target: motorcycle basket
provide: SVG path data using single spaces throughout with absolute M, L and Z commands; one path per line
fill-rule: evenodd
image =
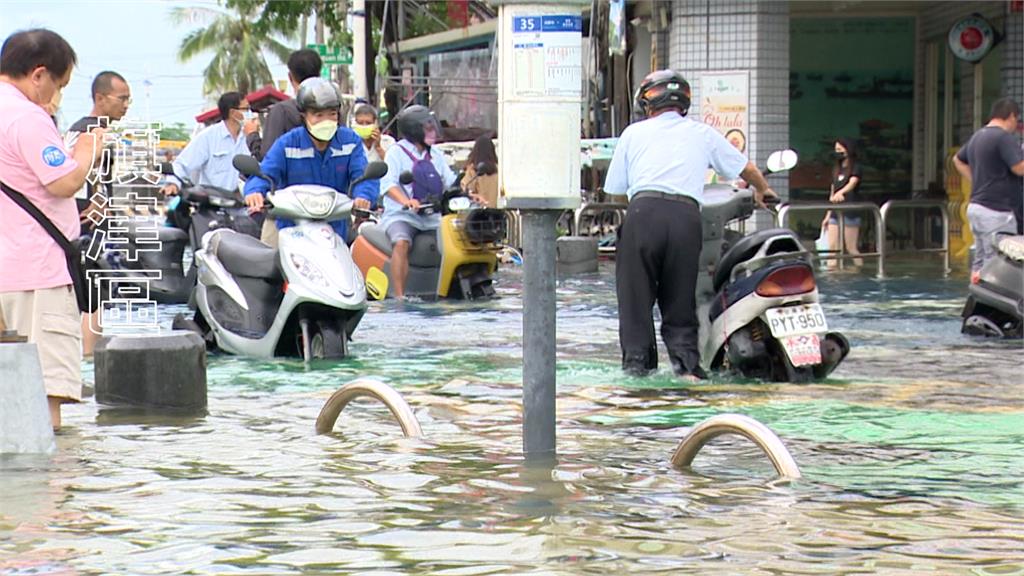
M 487 208 L 471 210 L 463 217 L 463 230 L 468 241 L 475 244 L 485 244 L 498 242 L 505 238 L 507 224 L 504 212 L 500 210 Z

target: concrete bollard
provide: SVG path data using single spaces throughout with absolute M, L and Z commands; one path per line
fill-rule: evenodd
M 598 238 L 586 236 L 567 236 L 556 239 L 556 251 L 557 269 L 559 273 L 568 274 L 574 274 L 598 271 Z
M 38 353 L 35 343 L 14 342 L 0 344 L 0 412 L 0 454 L 13 454 L 34 453 L 51 454 L 55 449 L 54 437 Z M 5 340 L 11 340 L 5 331 Z
M 207 404 L 206 359 L 205 343 L 201 337 L 191 331 L 172 331 L 158 334 L 139 336 L 118 336 L 102 339 L 94 350 L 96 402 L 105 404 L 138 406 L 150 409 L 165 409 L 177 412 L 192 412 L 205 411 Z

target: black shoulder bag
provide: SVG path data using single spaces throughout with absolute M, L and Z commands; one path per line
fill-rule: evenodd
M 0 182 L 0 188 L 17 204 L 34 218 L 56 242 L 65 253 L 68 271 L 74 288 L 79 310 L 85 313 L 92 313 L 99 307 L 99 294 L 94 292 L 93 298 L 90 298 L 90 288 L 83 263 L 83 256 L 80 248 L 66 238 L 48 218 L 30 201 L 21 193 Z

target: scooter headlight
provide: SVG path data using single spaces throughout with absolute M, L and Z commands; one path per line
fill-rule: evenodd
M 320 218 L 328 216 L 334 208 L 335 200 L 335 192 L 323 190 L 319 191 L 299 190 L 294 193 L 301 206 L 312 216 L 316 218 Z
M 291 264 L 300 275 L 313 283 L 325 288 L 330 288 L 326 278 L 321 271 L 321 270 L 306 258 L 298 254 L 290 254 Z

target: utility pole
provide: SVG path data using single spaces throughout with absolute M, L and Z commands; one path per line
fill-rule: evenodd
M 368 99 L 367 74 L 367 64 L 366 43 L 368 15 L 366 11 L 366 0 L 353 0 L 352 23 L 352 32 L 353 86 L 353 92 L 356 98 Z

